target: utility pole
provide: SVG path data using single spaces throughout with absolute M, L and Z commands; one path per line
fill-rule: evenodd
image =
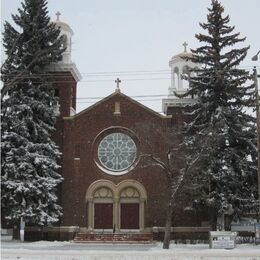
M 257 159 L 258 163 L 257 164 L 258 188 L 258 193 L 259 207 L 259 211 L 260 209 L 260 119 L 259 102 L 259 97 L 258 80 L 258 76 L 256 67 L 254 67 L 254 81 L 256 96 L 256 111 L 257 129 Z
M 259 97 L 258 80 L 259 74 L 258 76 L 256 66 L 254 66 L 253 73 L 254 77 L 254 81 L 256 98 L 256 110 L 257 130 L 257 167 L 258 187 L 258 204 L 259 202 L 258 209 L 258 215 L 257 222 L 259 222 L 255 224 L 255 244 L 259 244 L 260 242 L 260 225 L 259 221 L 260 215 L 260 122 Z M 258 53 L 254 56 L 252 57 L 252 61 L 257 61 L 258 59 L 258 55 L 260 52 L 259 50 Z

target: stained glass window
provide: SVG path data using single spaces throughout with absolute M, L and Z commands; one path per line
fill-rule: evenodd
M 106 168 L 113 171 L 122 171 L 130 167 L 133 163 L 135 161 L 137 149 L 135 143 L 132 138 L 127 135 L 123 133 L 113 133 L 106 136 L 100 143 L 98 149 L 98 157 L 101 164 Z

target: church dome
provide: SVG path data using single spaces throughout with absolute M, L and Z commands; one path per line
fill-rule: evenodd
M 192 53 L 188 52 L 183 52 L 178 54 L 173 56 L 172 59 L 181 58 L 183 58 L 188 57 L 186 58 L 192 57 Z
M 65 31 L 70 32 L 71 35 L 75 34 L 73 32 L 73 31 L 70 26 L 66 23 L 58 20 L 59 21 L 54 21 L 54 23 L 58 28 L 59 26 L 61 31 Z
M 172 56 L 171 60 L 169 61 L 169 65 L 170 67 L 174 64 L 186 62 L 188 61 L 184 58 L 191 58 L 193 54 L 191 52 L 187 52 L 187 47 L 188 45 L 185 41 L 183 44 L 184 48 L 184 51 L 176 55 Z
M 74 34 L 74 33 L 70 26 L 66 23 L 62 21 L 60 21 L 60 17 L 61 13 L 58 11 L 56 14 L 57 17 L 55 22 L 54 20 L 53 22 L 56 26 L 60 28 L 61 32 L 66 32 L 70 34 L 72 37 Z

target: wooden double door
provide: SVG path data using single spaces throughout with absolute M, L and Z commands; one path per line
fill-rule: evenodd
M 139 229 L 139 203 L 121 203 L 120 206 L 120 228 L 123 229 Z
M 113 214 L 114 210 L 113 205 L 113 203 L 95 203 L 94 206 L 94 228 L 97 229 L 113 229 L 113 223 L 115 223 L 115 221 L 118 221 Z M 120 229 L 138 229 L 140 228 L 139 221 L 139 214 L 140 216 L 139 207 L 139 203 L 120 203 L 119 209 L 120 221 Z M 115 212 L 116 215 L 119 212 Z
M 113 203 L 95 203 L 94 206 L 94 228 L 97 229 L 113 229 Z

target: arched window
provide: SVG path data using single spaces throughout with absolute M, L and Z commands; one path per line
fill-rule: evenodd
M 182 74 L 183 74 L 182 81 L 182 87 L 186 89 L 189 87 L 189 77 L 190 73 L 189 69 L 190 69 L 188 65 L 186 65 L 183 67 Z
M 178 87 L 179 89 L 179 68 L 177 67 L 175 67 L 173 71 L 172 80 L 172 84 L 173 88 L 177 89 Z
M 65 52 L 66 50 L 67 52 L 68 43 L 68 39 L 67 35 L 63 34 L 62 37 L 62 48 L 66 48 Z

